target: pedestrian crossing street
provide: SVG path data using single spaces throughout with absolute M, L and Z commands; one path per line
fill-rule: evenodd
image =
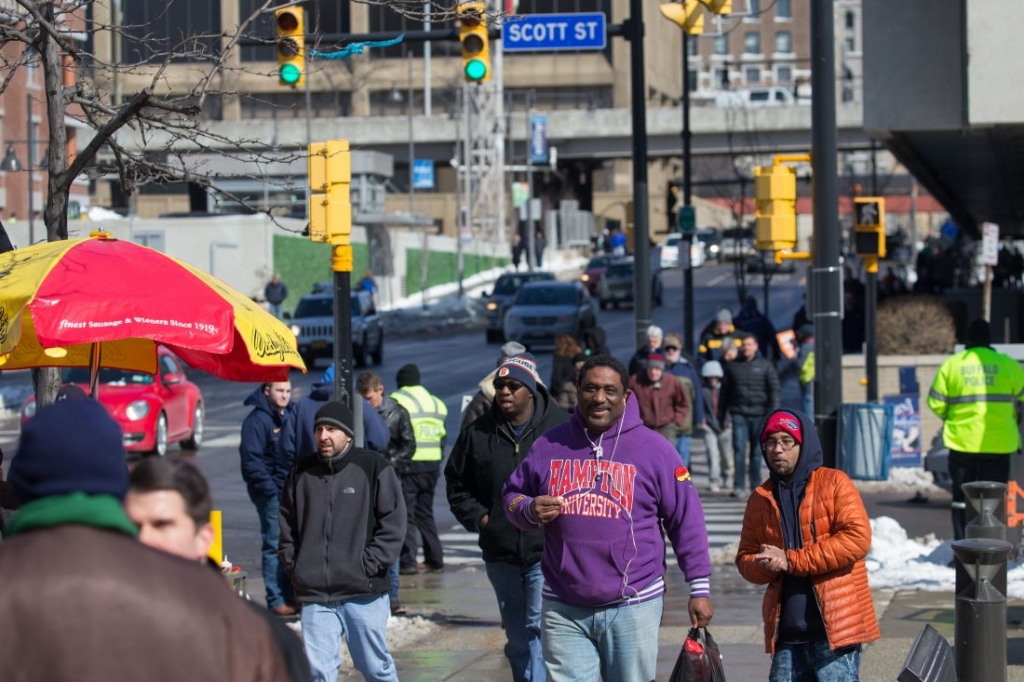
M 701 491 L 701 498 L 709 539 L 710 547 L 712 551 L 738 542 L 742 525 L 742 519 L 746 502 L 746 498 L 732 498 L 726 493 L 712 493 Z M 439 534 L 443 549 L 445 564 L 451 566 L 474 566 L 483 564 L 477 541 L 477 535 L 464 530 L 461 525 L 455 524 L 450 529 Z M 669 543 L 666 543 L 666 556 L 670 563 L 674 563 L 674 554 Z

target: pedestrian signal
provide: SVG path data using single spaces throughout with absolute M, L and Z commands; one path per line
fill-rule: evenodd
M 886 254 L 885 247 L 885 232 L 884 223 L 885 201 L 883 197 L 855 197 L 854 202 L 854 220 L 855 224 L 854 239 L 854 252 L 860 256 L 875 256 L 879 258 L 884 258 Z

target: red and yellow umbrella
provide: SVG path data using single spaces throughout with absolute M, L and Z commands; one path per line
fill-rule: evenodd
M 48 242 L 0 254 L 0 369 L 19 369 L 48 366 L 65 367 L 102 367 L 157 373 L 156 345 L 166 345 L 190 366 L 233 381 L 271 381 L 287 379 L 290 368 L 306 369 L 297 351 L 295 337 L 286 326 L 247 297 L 215 277 L 153 249 L 96 233 L 90 238 Z

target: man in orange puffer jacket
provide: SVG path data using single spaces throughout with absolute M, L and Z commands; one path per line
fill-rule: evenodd
M 754 490 L 747 503 L 736 564 L 742 576 L 751 583 L 768 585 L 762 605 L 766 651 L 773 655 L 770 682 L 808 678 L 841 682 L 858 680 L 861 646 L 880 637 L 865 561 L 871 542 L 870 523 L 860 495 L 845 472 L 822 466 L 823 452 L 811 419 L 798 411 L 777 410 L 769 414 L 760 436 L 761 449 L 770 473 L 769 478 Z

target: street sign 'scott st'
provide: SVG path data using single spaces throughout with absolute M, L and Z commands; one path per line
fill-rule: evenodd
M 578 50 L 598 50 L 606 48 L 606 16 L 602 13 L 581 13 L 577 14 L 559 14 L 525 15 L 510 18 L 502 28 L 502 43 L 504 51 Z

